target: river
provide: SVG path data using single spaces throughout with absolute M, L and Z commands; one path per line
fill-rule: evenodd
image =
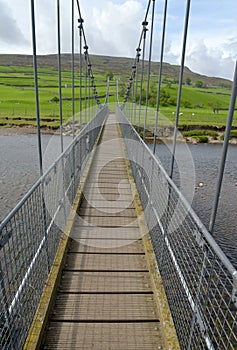
M 27 135 L 16 135 L 6 136 L 0 135 L 0 221 L 2 221 L 7 214 L 11 211 L 37 180 L 40 174 L 39 167 L 37 137 L 34 133 Z M 53 155 L 54 159 L 52 161 L 56 160 L 60 153 L 60 137 L 56 135 L 42 135 L 42 147 L 43 155 L 50 148 L 54 150 Z M 71 137 L 64 137 L 64 148 L 71 142 Z
M 222 145 L 218 144 L 178 144 L 176 150 L 177 158 L 181 161 L 181 166 L 174 167 L 174 181 L 179 188 L 181 178 L 183 173 L 190 171 L 190 176 L 194 175 L 194 191 L 191 203 L 194 210 L 208 229 L 216 190 L 217 177 L 219 172 L 220 161 L 222 152 Z M 230 145 L 228 151 L 222 188 L 217 215 L 216 222 L 213 233 L 215 239 L 229 258 L 233 264 L 237 267 L 237 145 Z M 168 173 L 170 173 L 171 154 L 170 149 L 170 145 L 158 144 L 156 148 L 156 155 Z
M 0 136 L 0 220 L 2 220 L 14 207 L 22 197 L 31 187 L 38 178 L 39 174 L 37 140 L 36 135 L 13 135 L 11 136 Z M 180 186 L 180 179 L 185 169 L 192 172 L 195 177 L 193 185 L 195 189 L 192 201 L 192 206 L 205 225 L 208 227 L 213 203 L 222 146 L 209 144 L 189 145 L 177 144 L 177 154 L 182 160 L 185 154 L 189 153 L 190 164 L 186 163 L 174 171 L 174 181 Z M 229 148 L 223 185 L 218 213 L 214 233 L 214 237 L 235 266 L 237 267 L 237 146 L 230 146 Z M 158 144 L 156 150 L 156 154 L 167 171 L 170 169 L 170 152 L 167 146 L 163 144 Z M 43 153 L 52 142 L 52 135 L 42 135 L 42 143 Z M 56 139 L 58 143 L 57 151 L 55 157 L 60 153 L 59 137 L 57 135 Z M 64 138 L 65 146 L 71 141 L 71 138 Z

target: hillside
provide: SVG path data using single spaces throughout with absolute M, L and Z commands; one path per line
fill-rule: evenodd
M 131 74 L 131 70 L 134 60 L 129 58 L 106 56 L 90 55 L 92 66 L 93 64 L 93 72 L 102 74 L 109 71 L 113 72 L 113 74 L 122 76 L 123 78 L 127 77 Z M 206 86 L 227 87 L 231 88 L 231 81 L 225 79 L 205 76 L 191 71 L 188 67 L 185 67 L 184 74 L 184 82 L 188 77 L 194 83 L 197 81 L 202 81 Z M 25 67 L 28 66 L 32 66 L 32 56 L 28 55 L 6 55 L 2 54 L 0 57 L 0 65 Z M 57 69 L 57 55 L 46 55 L 42 56 L 38 56 L 38 65 L 42 68 Z M 178 81 L 179 77 L 179 66 L 166 63 L 163 64 L 163 77 Z M 65 72 L 71 69 L 71 54 L 62 54 L 62 68 Z M 152 65 L 151 73 L 157 75 L 159 70 L 159 62 L 153 62 Z M 76 62 L 80 60 L 77 54 Z
M 184 83 L 188 77 L 192 84 L 183 85 L 181 101 L 179 127 L 183 130 L 187 130 L 200 128 L 224 130 L 231 92 L 231 81 L 219 78 L 212 78 L 194 73 L 185 67 Z M 16 55 L 0 55 L 0 101 L 1 105 L 0 112 L 0 130 L 19 126 L 26 128 L 36 126 L 35 111 L 35 98 L 33 66 L 32 56 Z M 41 127 L 55 131 L 59 126 L 59 106 L 57 102 L 59 97 L 57 63 L 57 55 L 38 56 L 38 80 L 40 103 Z M 91 60 L 96 83 L 96 90 L 103 105 L 107 86 L 106 75 L 111 71 L 114 76 L 119 78 L 119 100 L 123 101 L 127 83 L 133 63 L 133 59 L 92 55 Z M 160 102 L 160 111 L 165 120 L 160 119 L 161 124 L 174 123 L 178 89 L 179 67 L 164 63 L 164 70 Z M 79 64 L 79 58 L 77 54 L 75 65 L 75 116 L 78 122 L 86 121 L 86 111 L 91 108 L 91 116 L 96 111 L 97 105 L 94 98 L 88 101 L 84 97 L 86 92 L 83 79 L 82 84 L 83 90 L 80 89 Z M 71 64 L 71 54 L 62 54 L 62 94 L 63 120 L 65 124 L 71 117 L 72 113 Z M 152 128 L 155 122 L 155 108 L 157 92 L 157 77 L 159 69 L 159 63 L 153 63 L 148 104 L 150 109 L 147 118 L 147 124 Z M 116 82 L 111 81 L 109 89 L 110 96 L 109 103 L 114 106 L 116 95 Z M 144 105 L 146 101 L 146 90 L 143 86 L 140 104 Z M 237 128 L 237 114 L 233 121 L 233 127 Z M 135 97 L 138 103 L 140 99 L 140 90 Z M 202 87 L 195 84 L 198 80 L 202 82 Z M 79 97 L 82 92 L 82 98 L 81 103 Z M 85 68 L 83 63 L 83 72 Z M 79 114 L 81 109 L 83 113 Z

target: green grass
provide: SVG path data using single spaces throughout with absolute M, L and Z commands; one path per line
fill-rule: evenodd
M 233 138 L 237 138 L 237 130 L 231 130 L 231 135 L 229 135 Z
M 218 137 L 218 133 L 216 131 L 212 130 L 191 130 L 189 131 L 183 132 L 183 136 L 186 137 L 203 136 L 210 136 L 215 139 Z
M 206 136 L 193 136 L 193 138 L 194 138 L 200 143 L 208 143 L 208 137 Z
M 231 140 L 233 138 L 237 138 L 237 130 L 231 130 L 230 136 Z M 225 132 L 221 137 L 222 140 L 224 140 L 225 134 Z
M 4 66 L 0 66 L 0 127 L 26 125 L 36 126 L 35 117 L 36 112 L 35 105 L 34 78 L 32 68 L 28 67 Z M 41 125 L 44 126 L 54 127 L 59 124 L 59 103 L 50 101 L 55 97 L 58 97 L 59 93 L 58 84 L 58 72 L 50 69 L 39 69 L 38 80 L 39 86 L 40 113 L 42 122 Z M 71 71 L 62 72 L 63 118 L 64 123 L 72 116 L 72 106 Z M 75 81 L 75 109 L 76 117 L 80 119 L 79 113 L 80 107 L 80 103 L 78 99 L 81 90 L 83 99 L 85 92 L 85 87 L 79 88 L 80 79 L 76 76 Z M 106 91 L 105 77 L 99 74 L 96 81 L 98 95 L 104 95 Z M 82 109 L 89 108 L 89 101 L 82 101 Z M 96 102 L 93 98 L 90 102 L 91 109 L 96 107 Z M 110 92 L 115 93 L 115 90 L 112 86 Z M 93 96 L 93 92 L 91 88 L 91 96 Z M 65 87 L 67 83 L 69 87 Z
M 33 71 L 32 67 L 8 66 L 0 66 L 0 127 L 15 125 L 35 125 L 35 99 Z M 201 89 L 188 86 L 183 86 L 180 112 L 182 113 L 179 118 L 179 126 L 186 127 L 191 126 L 200 126 L 221 127 L 225 126 L 228 111 L 221 111 L 217 114 L 213 114 L 213 105 L 217 105 L 221 108 L 228 108 L 231 90 L 216 88 Z M 39 88 L 40 110 L 41 118 L 45 125 L 55 125 L 52 123 L 58 123 L 59 108 L 59 104 L 51 101 L 54 97 L 58 97 L 58 75 L 56 70 L 44 68 L 39 68 Z M 71 117 L 72 111 L 72 103 L 70 99 L 72 95 L 71 82 L 71 71 L 62 71 L 62 96 L 70 100 L 63 100 L 63 118 L 64 122 Z M 159 125 L 173 125 L 175 121 L 176 106 L 170 106 L 165 107 L 161 106 L 159 116 Z M 106 92 L 106 83 L 105 74 L 99 71 L 94 73 L 97 90 L 99 96 L 104 96 Z M 162 88 L 166 89 L 172 98 L 176 100 L 178 88 L 174 83 L 168 87 L 165 83 Z M 147 115 L 147 125 L 153 127 L 155 123 L 155 108 L 149 108 Z M 111 107 L 115 107 L 115 92 L 116 88 L 114 82 L 110 87 L 109 91 L 111 95 L 109 100 Z M 79 86 L 80 82 L 78 75 L 75 76 L 75 97 L 77 98 L 81 95 Z M 80 103 L 76 99 L 75 104 L 75 110 L 77 117 L 80 109 Z M 144 122 L 145 106 L 142 106 L 141 119 L 141 126 Z M 82 101 L 82 107 L 83 109 L 89 105 L 88 101 Z M 233 124 L 237 128 L 237 114 L 235 113 Z M 126 76 L 120 75 L 121 82 L 127 81 Z M 191 108 L 184 108 L 185 102 L 188 101 Z M 151 85 L 156 83 L 156 78 L 154 75 Z M 85 88 L 82 86 L 82 97 L 85 93 Z M 208 136 L 217 137 L 209 132 Z M 121 103 L 124 97 L 120 97 Z M 104 97 L 100 100 L 104 103 Z M 91 104 L 95 105 L 94 99 Z M 199 135 L 198 136 L 205 136 L 206 134 Z M 65 87 L 67 83 L 69 87 Z

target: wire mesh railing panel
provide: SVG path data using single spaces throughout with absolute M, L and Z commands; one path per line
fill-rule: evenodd
M 0 229 L 0 349 L 21 349 L 26 338 L 40 299 L 46 280 L 55 256 L 73 201 L 90 153 L 95 143 L 108 112 L 107 107 L 103 107 L 90 123 L 86 125 L 79 135 L 73 140 L 71 144 L 50 168 L 37 182 L 16 207 L 1 224 Z
M 166 173 L 162 166 L 142 140 L 118 106 L 117 113 L 128 156 L 143 208 L 154 249 L 155 254 L 180 343 L 182 349 L 237 349 L 237 272 L 196 215 L 188 203 Z

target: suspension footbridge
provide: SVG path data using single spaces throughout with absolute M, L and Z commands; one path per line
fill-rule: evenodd
M 172 180 L 174 169 L 186 44 L 190 5 L 187 0 L 179 86 L 170 171 L 169 175 L 155 156 L 156 141 L 159 124 L 159 107 L 167 5 L 167 0 L 164 4 L 164 17 L 157 99 L 155 112 L 156 120 L 152 151 L 145 143 L 147 129 L 148 99 L 150 83 L 155 1 L 149 1 L 142 26 L 142 30 L 127 90 L 122 105 L 118 99 L 113 111 L 109 106 L 109 83 L 105 102 L 102 106 L 98 96 L 87 44 L 79 2 L 72 1 L 72 29 L 75 25 L 74 2 L 77 7 L 79 20 L 80 74 L 80 131 L 76 134 L 74 126 L 75 105 L 74 73 L 74 35 L 72 39 L 72 127 L 73 140 L 66 149 L 63 144 L 60 27 L 60 1 L 57 1 L 58 19 L 58 63 L 61 154 L 48 168 L 44 170 L 41 144 L 39 91 L 38 86 L 34 0 L 31 5 L 36 107 L 38 134 L 40 177 L 30 190 L 0 225 L 0 349 L 193 349 L 237 349 L 237 271 L 212 236 L 217 210 L 236 100 L 237 82 L 237 69 L 235 73 L 215 199 L 209 229 L 205 227 L 193 210 L 190 204 Z M 148 18 L 151 20 L 147 77 L 144 68 Z M 82 46 L 85 51 L 86 73 L 82 82 Z M 134 123 L 140 127 L 143 123 L 143 140 L 134 127 Z M 146 82 L 146 104 L 142 106 L 142 90 Z M 139 90 L 141 94 L 139 104 L 134 97 Z M 82 89 L 85 93 L 83 102 Z

